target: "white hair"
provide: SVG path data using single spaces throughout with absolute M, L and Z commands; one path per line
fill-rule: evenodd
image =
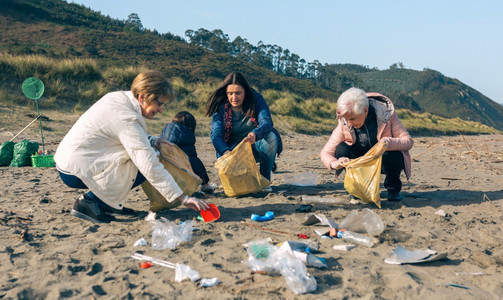
M 347 90 L 340 95 L 337 101 L 337 115 L 344 116 L 348 114 L 353 113 L 356 115 L 360 115 L 365 113 L 365 108 L 367 108 L 369 104 L 369 101 L 365 91 L 354 87 Z

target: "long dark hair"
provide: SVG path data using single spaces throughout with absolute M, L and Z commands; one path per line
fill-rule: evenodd
M 245 93 L 245 97 L 242 106 L 243 112 L 249 117 L 253 117 L 255 113 L 255 98 L 253 94 L 252 90 L 245 78 L 241 73 L 237 72 L 231 72 L 224 80 L 217 90 L 216 90 L 208 97 L 205 115 L 210 116 L 214 114 L 220 107 L 228 101 L 227 92 L 227 86 L 233 84 L 240 85 L 244 89 Z

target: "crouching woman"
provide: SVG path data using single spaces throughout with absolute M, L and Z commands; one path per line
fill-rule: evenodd
M 175 98 L 170 82 L 159 71 L 146 71 L 141 73 L 134 79 L 130 91 L 120 91 L 108 93 L 95 103 L 80 117 L 60 143 L 54 157 L 57 169 L 63 182 L 70 187 L 90 190 L 74 201 L 71 215 L 94 222 L 109 222 L 115 219 L 115 215 L 135 214 L 133 210 L 123 206 L 130 190 L 147 180 L 170 202 L 177 201 L 197 211 L 208 208 L 208 204 L 202 200 L 185 195 L 170 174 L 161 163 L 150 143 L 144 118 L 153 119 L 155 115 L 163 110 L 164 106 Z

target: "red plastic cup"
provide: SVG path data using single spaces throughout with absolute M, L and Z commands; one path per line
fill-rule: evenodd
M 205 222 L 210 222 L 218 220 L 220 217 L 220 212 L 218 208 L 215 204 L 210 203 L 209 206 L 209 207 L 206 211 L 202 210 L 200 211 L 201 215 Z

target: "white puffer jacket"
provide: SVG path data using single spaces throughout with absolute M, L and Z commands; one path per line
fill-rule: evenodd
M 120 91 L 106 94 L 83 114 L 70 130 L 58 146 L 54 159 L 58 169 L 62 172 L 73 175 L 81 179 L 95 195 L 108 205 L 117 209 L 121 209 L 136 178 L 138 169 L 145 177 L 170 203 L 183 194 L 181 190 L 173 178 L 160 162 L 155 151 L 151 146 L 146 132 L 147 128 L 145 121 L 141 113 L 141 108 L 138 101 L 130 91 Z

